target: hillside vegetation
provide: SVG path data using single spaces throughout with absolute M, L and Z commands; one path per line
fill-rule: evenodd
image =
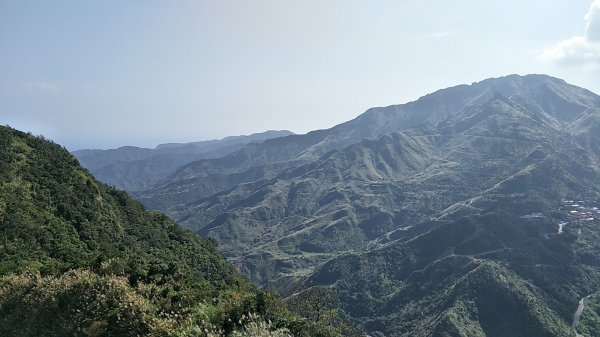
M 212 239 L 201 239 L 188 230 L 182 229 L 164 215 L 157 212 L 149 212 L 125 193 L 97 181 L 63 148 L 45 140 L 5 127 L 0 127 L 0 336 L 241 336 L 329 336 L 338 334 L 330 328 L 321 327 L 290 312 L 280 298 L 270 293 L 258 291 L 225 260 Z

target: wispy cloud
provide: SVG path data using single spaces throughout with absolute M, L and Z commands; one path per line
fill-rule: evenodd
M 422 39 L 439 39 L 444 38 L 450 35 L 450 32 L 434 32 L 436 33 L 432 33 L 426 34 L 421 36 Z
M 583 36 L 574 36 L 566 40 L 560 42 L 551 48 L 546 49 L 542 54 L 542 59 L 560 64 L 569 65 L 590 65 L 588 64 L 600 65 L 600 0 L 594 0 L 592 3 L 588 12 L 584 18 L 586 21 L 586 28 Z
M 34 92 L 40 92 L 44 93 L 57 94 L 61 92 L 61 88 L 59 84 L 54 82 L 34 81 L 30 81 L 25 83 L 24 84 L 24 88 L 29 91 Z

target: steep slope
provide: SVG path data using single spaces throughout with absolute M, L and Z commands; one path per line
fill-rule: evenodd
M 83 166 L 90 170 L 96 178 L 108 184 L 131 191 L 147 188 L 152 186 L 172 173 L 178 168 L 190 162 L 206 158 L 218 158 L 235 151 L 250 143 L 259 142 L 269 139 L 287 136 L 293 134 L 289 131 L 271 131 L 245 136 L 233 136 L 218 140 L 205 141 L 188 143 L 176 143 L 162 144 L 153 149 L 141 148 L 129 146 L 108 150 L 79 150 L 73 152 Z
M 298 336 L 316 335 L 323 336 L 337 335 L 335 331 L 317 326 L 289 313 L 273 296 L 258 291 L 236 272 L 217 249 L 215 240 L 199 238 L 189 231 L 181 228 L 163 214 L 145 211 L 142 205 L 123 192 L 98 182 L 64 149 L 45 140 L 5 127 L 0 127 L 0 336 L 184 336 L 199 335 L 224 336 L 238 329 L 237 335 L 266 335 L 275 329 L 274 336 L 288 332 L 286 325 Z M 248 312 L 260 313 L 251 322 L 245 319 Z
M 594 162 L 594 165 L 600 165 L 600 109 L 593 109 L 595 110 L 590 110 L 572 122 L 569 128 L 569 132 L 573 134 L 578 144 Z
M 400 179 L 428 166 L 430 154 L 424 146 L 433 140 L 426 137 L 413 137 L 403 134 L 394 134 L 370 143 L 373 148 L 353 145 L 344 151 L 332 153 L 323 160 L 291 171 L 275 179 L 237 187 L 230 191 L 203 200 L 180 213 L 173 213 L 184 225 L 205 224 L 194 227 L 198 232 L 213 236 L 222 242 L 224 251 L 230 256 L 235 257 L 241 252 L 255 252 L 261 256 L 285 256 L 293 258 L 302 264 L 315 260 L 320 261 L 329 257 L 331 253 L 365 248 L 369 241 L 396 227 L 392 224 L 399 219 L 417 216 L 410 211 L 395 210 L 395 205 L 407 197 L 398 186 L 384 183 L 391 178 Z M 263 275 L 258 271 L 252 275 L 261 283 L 278 281 L 270 272 Z M 291 264 L 283 262 L 283 267 L 296 273 L 301 271 L 298 263 Z M 246 261 L 240 264 L 240 268 L 246 269 L 257 265 Z M 345 167 L 355 167 L 354 171 L 346 172 Z M 298 254 L 305 251 L 305 257 Z
M 569 134 L 557 132 L 558 140 L 535 149 L 518 164 L 521 169 L 478 194 L 449 207 L 432 220 L 415 225 L 428 230 L 411 234 L 403 230 L 394 231 L 380 241 L 381 246 L 365 254 L 345 256 L 331 260 L 310 278 L 307 285 L 329 285 L 345 297 L 342 302 L 351 316 L 363 321 L 368 331 L 379 331 L 388 336 L 573 336 L 569 327 L 579 299 L 600 289 L 598 269 L 599 247 L 597 241 L 599 221 L 572 217 L 571 208 L 565 209 L 564 200 L 576 197 L 582 205 L 598 205 L 599 178 L 595 167 L 583 149 L 568 144 Z M 507 133 L 519 139 L 540 140 L 540 133 L 528 128 L 525 134 Z M 463 161 L 465 152 L 455 151 L 456 155 Z M 521 129 L 528 124 L 522 121 L 516 125 Z M 504 126 L 498 130 L 510 131 Z M 477 153 L 491 154 L 489 150 Z M 562 226 L 568 226 L 561 235 Z
M 83 169 L 79 166 L 76 159 L 59 147 L 25 134 L 2 127 L 0 136 L 1 146 L 0 175 L 2 183 L 0 204 L 1 208 L 2 233 L 5 243 L 2 250 L 0 270 L 3 273 L 27 270 L 38 270 L 48 274 L 58 273 L 72 268 L 87 267 L 94 263 L 100 263 L 110 258 L 120 258 L 141 263 L 173 265 L 171 273 L 181 273 L 223 284 L 233 282 L 238 278 L 233 270 L 220 256 L 215 244 L 207 240 L 198 240 L 189 232 L 179 228 L 164 215 L 145 212 L 142 206 L 128 197 L 125 193 L 97 182 Z M 157 268 L 157 277 L 168 277 Z M 180 243 L 185 243 L 189 250 L 181 249 Z M 215 275 L 206 274 L 211 270 L 215 271 Z M 141 278 L 145 275 L 132 275 Z
M 266 141 L 262 143 L 250 144 L 235 152 L 221 158 L 204 160 L 190 163 L 171 175 L 165 182 L 143 192 L 136 193 L 136 197 L 150 207 L 163 210 L 177 204 L 190 202 L 230 188 L 241 183 L 250 182 L 263 178 L 273 178 L 286 169 L 302 165 L 317 159 L 331 150 L 341 149 L 365 139 L 378 137 L 391 132 L 396 132 L 420 126 L 434 126 L 445 119 L 458 113 L 468 106 L 485 103 L 498 94 L 522 106 L 525 110 L 538 114 L 543 114 L 549 121 L 557 126 L 562 122 L 569 121 L 588 109 L 600 106 L 600 98 L 587 90 L 570 85 L 562 80 L 543 75 L 532 75 L 522 76 L 513 75 L 500 78 L 486 80 L 469 85 L 463 85 L 440 90 L 409 103 L 370 109 L 355 119 L 326 130 L 313 131 L 305 135 L 295 135 Z
M 435 220 L 436 224 L 425 233 L 411 237 L 403 233 L 392 233 L 385 244 L 364 254 L 351 254 L 331 260 L 310 277 L 307 283 L 330 286 L 343 296 L 344 310 L 357 319 L 362 320 L 369 331 L 379 331 L 388 336 L 507 336 L 574 336 L 569 326 L 580 299 L 600 289 L 600 246 L 596 240 L 600 220 L 582 221 L 567 215 L 560 196 L 580 195 L 585 204 L 599 196 L 598 176 L 574 174 L 574 170 L 588 171 L 578 163 L 550 157 L 535 162 L 524 172 L 520 172 L 480 195 L 470 205 L 458 204 L 455 212 L 448 212 Z M 559 234 L 559 223 L 568 222 L 564 231 Z

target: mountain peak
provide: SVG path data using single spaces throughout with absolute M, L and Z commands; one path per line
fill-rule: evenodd
M 417 100 L 408 103 L 370 109 L 355 119 L 335 127 L 341 129 L 359 129 L 361 135 L 372 137 L 390 132 L 399 131 L 414 127 L 421 124 L 433 126 L 458 113 L 470 105 L 484 104 L 494 99 L 501 97 L 506 101 L 512 101 L 533 112 L 544 113 L 560 121 L 570 121 L 587 109 L 594 108 L 600 106 L 600 96 L 582 88 L 569 84 L 563 80 L 546 75 L 538 74 L 521 75 L 513 74 L 503 77 L 491 78 L 469 85 L 463 84 L 439 90 L 421 97 Z

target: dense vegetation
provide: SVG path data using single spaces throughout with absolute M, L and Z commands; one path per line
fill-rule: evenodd
M 98 182 L 90 176 L 66 150 L 39 137 L 35 137 L 6 127 L 0 127 L 0 336 L 260 336 L 331 336 L 337 334 L 332 329 L 319 326 L 290 312 L 282 300 L 275 295 L 257 290 L 235 271 L 218 250 L 214 240 L 197 238 L 191 231 L 180 228 L 164 215 L 147 211 L 123 192 Z
M 598 294 L 593 294 L 585 300 L 584 304 L 585 304 L 578 327 L 578 331 L 585 336 L 600 336 L 600 299 Z

